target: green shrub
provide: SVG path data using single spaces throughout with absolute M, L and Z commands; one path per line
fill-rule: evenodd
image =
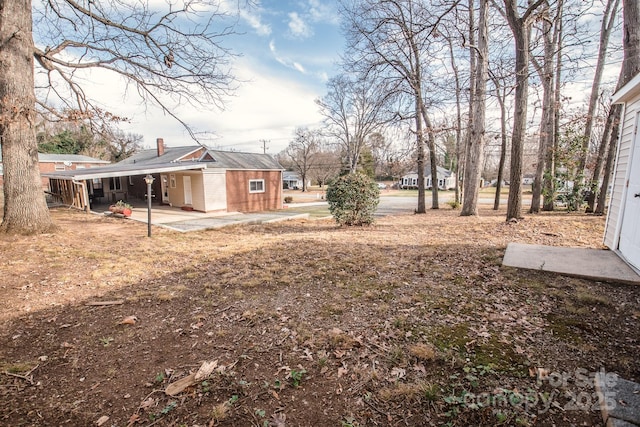
M 337 178 L 327 190 L 326 197 L 329 204 L 329 209 L 338 224 L 343 225 L 368 225 L 374 222 L 374 214 L 379 201 L 380 192 L 376 183 L 369 177 L 359 173 L 345 175 Z
M 450 200 L 446 203 L 454 210 L 456 210 L 460 208 L 461 204 L 457 201 L 454 199 Z

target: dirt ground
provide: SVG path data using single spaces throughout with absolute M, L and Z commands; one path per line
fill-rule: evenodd
M 51 212 L 60 230 L 44 236 L 0 236 L 2 260 L 0 267 L 0 425 L 23 426 L 392 426 L 567 426 L 602 425 L 591 377 L 601 369 L 640 381 L 640 288 L 628 285 L 603 283 L 500 267 L 507 242 L 593 247 L 601 247 L 604 217 L 559 213 L 530 216 L 516 223 L 505 223 L 503 211 L 482 210 L 480 217 L 463 218 L 450 209 L 380 219 L 373 227 L 341 229 L 329 220 L 300 221 L 181 234 L 157 228 L 149 240 L 145 224 L 58 209 Z

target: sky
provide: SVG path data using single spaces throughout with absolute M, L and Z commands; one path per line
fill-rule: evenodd
M 241 0 L 236 35 L 226 36 L 222 43 L 239 55 L 233 62 L 233 73 L 241 83 L 233 97 L 227 98 L 224 110 L 209 108 L 195 108 L 184 105 L 172 111 L 197 132 L 208 132 L 214 134 L 200 140 L 211 148 L 249 152 L 279 153 L 290 143 L 297 127 L 319 127 L 322 119 L 315 101 L 326 93 L 326 81 L 340 72 L 338 62 L 345 46 L 344 38 L 341 32 L 337 0 Z M 125 132 L 142 135 L 144 147 L 153 148 L 157 138 L 163 138 L 167 146 L 179 146 L 196 144 L 182 124 L 150 103 L 143 104 L 132 91 L 127 91 L 122 76 L 99 69 L 92 69 L 81 84 L 92 99 L 97 100 L 105 110 L 131 120 L 118 126 Z M 591 86 L 592 68 L 585 65 L 582 78 L 572 77 L 573 82 L 564 89 L 572 105 L 582 105 Z M 605 68 L 605 82 L 616 80 L 620 62 L 613 61 L 612 66 Z M 168 0 L 147 0 L 155 7 L 166 6 Z M 593 26 L 600 28 L 598 14 L 584 18 L 594 20 Z M 532 129 L 537 128 L 533 122 L 539 119 L 535 107 L 532 111 Z M 490 102 L 488 115 L 497 114 L 496 106 Z M 218 0 L 228 7 L 237 0 Z M 533 94 L 530 101 L 535 104 L 536 98 Z
M 216 136 L 202 141 L 212 148 L 250 152 L 262 152 L 266 141 L 266 151 L 274 155 L 285 148 L 292 139 L 295 128 L 301 126 L 316 127 L 323 121 L 314 100 L 324 95 L 327 79 L 338 72 L 337 64 L 344 45 L 344 40 L 340 32 L 337 2 L 330 0 L 263 0 L 253 7 L 241 9 L 237 30 L 242 34 L 226 38 L 224 44 L 241 56 L 234 60 L 234 74 L 241 82 L 234 96 L 228 99 L 223 112 L 213 108 L 209 111 L 181 108 L 176 111 L 179 117 L 198 131 L 213 131 Z M 130 118 L 132 122 L 119 126 L 123 131 L 143 135 L 145 147 L 155 146 L 156 138 L 163 138 L 166 145 L 175 146 L 195 144 L 181 124 L 150 105 L 143 106 L 128 98 L 122 98 L 122 91 L 114 90 L 112 85 L 120 84 L 116 76 L 105 76 L 103 103 L 115 106 L 120 114 Z

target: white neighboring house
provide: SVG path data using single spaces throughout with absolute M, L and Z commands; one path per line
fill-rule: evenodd
M 438 165 L 437 169 L 438 189 L 447 190 L 455 188 L 455 176 L 453 172 Z M 418 188 L 418 176 L 417 172 L 412 172 L 403 176 L 402 176 L 399 182 L 399 187 L 402 189 Z M 432 188 L 432 179 L 430 166 L 426 166 L 424 172 L 425 188 Z
M 640 270 L 640 128 L 640 73 L 613 95 L 612 102 L 624 105 L 613 180 L 613 186 L 605 229 L 604 244 L 611 249 L 617 252 L 625 261 L 636 269 Z
M 285 171 L 283 174 L 283 188 L 290 189 L 302 189 L 303 183 L 300 177 L 297 173 L 289 171 Z

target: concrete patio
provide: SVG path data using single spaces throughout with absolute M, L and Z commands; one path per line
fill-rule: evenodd
M 636 284 L 640 284 L 640 275 L 631 267 L 627 264 L 613 251 L 601 249 L 561 247 L 515 243 L 509 243 L 504 256 L 502 264 L 504 266 L 543 271 L 600 281 Z

